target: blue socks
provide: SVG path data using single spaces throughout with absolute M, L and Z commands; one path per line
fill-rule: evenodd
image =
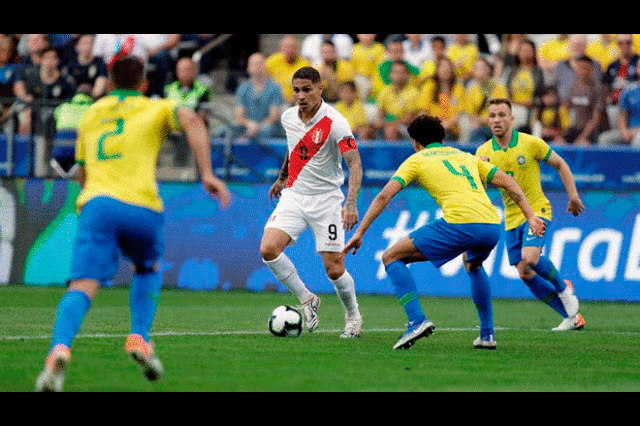
M 486 340 L 490 338 L 494 333 L 493 314 L 491 296 L 491 290 L 489 278 L 482 266 L 472 271 L 467 271 L 471 282 L 471 293 L 477 312 L 480 322 L 480 333 L 481 339 Z
M 91 304 L 89 297 L 83 291 L 69 291 L 63 295 L 58 305 L 57 310 L 56 317 L 53 328 L 51 349 L 58 344 L 63 344 L 71 349 L 72 342 L 81 327 L 83 319 Z
M 385 266 L 387 274 L 392 283 L 396 295 L 407 316 L 408 320 L 410 324 L 419 324 L 427 319 L 422 309 L 418 296 L 416 283 L 407 266 L 403 261 L 398 260 L 392 262 Z
M 162 281 L 160 272 L 149 272 L 140 274 L 136 273 L 133 277 L 130 290 L 131 334 L 140 334 L 147 342 L 149 339 L 149 332 L 154 320 L 157 308 Z M 79 331 L 85 316 L 91 305 L 89 297 L 82 291 L 75 290 L 65 292 L 58 305 L 52 333 L 51 349 L 58 344 L 63 344 L 70 349 L 74 339 Z
M 162 280 L 160 272 L 147 272 L 143 273 L 135 273 L 132 280 L 130 290 L 130 298 L 129 302 L 131 315 L 131 333 L 141 335 L 147 341 L 149 341 L 149 333 L 154 320 L 158 304 Z
M 566 289 L 566 285 L 563 280 L 558 271 L 550 260 L 545 256 L 541 256 L 537 264 L 532 269 L 538 274 L 549 281 L 554 285 L 556 291 L 559 293 Z
M 537 274 L 531 279 L 524 282 L 529 288 L 532 293 L 540 300 L 548 305 L 561 315 L 563 318 L 567 318 L 568 316 L 561 300 L 560 300 L 556 291 L 548 280 Z

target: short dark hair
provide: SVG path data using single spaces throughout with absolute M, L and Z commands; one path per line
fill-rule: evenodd
M 510 100 L 505 98 L 492 98 L 487 102 L 487 106 L 490 105 L 494 105 L 505 104 L 508 106 L 511 111 L 512 107 Z
M 407 129 L 410 137 L 421 145 L 426 146 L 431 143 L 437 142 L 442 143 L 445 137 L 445 130 L 441 122 L 440 118 L 425 114 L 421 114 L 412 120 Z
M 306 66 L 299 69 L 294 73 L 292 77 L 292 81 L 296 79 L 307 79 L 312 81 L 312 83 L 317 83 L 321 81 L 321 77 L 319 72 L 315 68 L 308 66 Z
M 136 90 L 142 81 L 144 76 L 144 62 L 138 57 L 129 55 L 115 60 L 111 65 L 110 72 L 111 78 L 116 88 L 125 89 Z

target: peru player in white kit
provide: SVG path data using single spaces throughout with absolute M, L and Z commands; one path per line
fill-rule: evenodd
M 341 252 L 345 243 L 345 230 L 351 230 L 358 221 L 357 198 L 361 186 L 362 176 L 361 160 L 354 137 L 347 121 L 337 110 L 322 100 L 322 82 L 319 72 L 311 67 L 303 67 L 293 75 L 292 82 L 294 95 L 297 105 L 288 109 L 282 114 L 281 121 L 286 132 L 288 149 L 279 178 L 270 189 L 269 197 L 280 200 L 265 226 L 260 248 L 262 259 L 279 281 L 298 297 L 308 332 L 314 331 L 318 325 L 317 311 L 320 306 L 320 298 L 308 290 L 291 261 L 283 251 L 286 247 L 295 243 L 300 234 L 309 226 L 313 231 L 317 252 L 321 254 L 326 273 L 333 285 L 345 310 L 345 328 L 340 337 L 346 338 L 359 337 L 362 325 L 362 318 L 358 308 L 354 280 L 346 269 Z M 348 193 L 343 208 L 344 195 L 341 188 L 344 182 L 342 157 L 349 168 Z

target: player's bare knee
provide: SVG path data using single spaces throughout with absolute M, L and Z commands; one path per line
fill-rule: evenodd
M 343 262 L 338 258 L 332 258 L 330 259 L 324 259 L 324 265 L 327 276 L 330 280 L 336 280 L 340 278 L 344 274 L 346 270 Z
M 531 279 L 535 274 L 535 273 L 531 268 L 525 261 L 522 261 L 516 265 L 520 278 L 523 281 L 527 281 Z
M 382 263 L 386 266 L 391 263 L 397 260 L 400 260 L 398 253 L 391 250 L 387 250 L 383 253 L 382 258 Z
M 282 252 L 282 251 L 277 245 L 266 242 L 263 242 L 260 247 L 260 253 L 263 260 L 267 261 L 271 261 L 276 259 Z

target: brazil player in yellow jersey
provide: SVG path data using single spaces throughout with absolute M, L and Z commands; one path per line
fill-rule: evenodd
M 557 170 L 569 197 L 567 211 L 576 216 L 585 209 L 577 191 L 573 175 L 567 163 L 541 139 L 525 133 L 519 132 L 513 128 L 514 119 L 509 100 L 500 98 L 488 101 L 488 118 L 493 137 L 477 149 L 476 155 L 496 166 L 515 178 L 538 216 L 545 220 L 548 226 L 552 218 L 552 208 L 542 189 L 540 170 L 540 162 L 544 161 Z M 563 317 L 561 324 L 553 330 L 560 331 L 584 328 L 585 322 L 579 311 L 579 302 L 573 291 L 573 285 L 569 280 L 565 280 L 547 257 L 541 255 L 547 236 L 539 237 L 531 234 L 525 218 L 510 198 L 503 192 L 507 251 L 510 264 L 516 266 L 520 277 L 536 297 L 547 304 Z
M 71 358 L 71 345 L 102 282 L 112 279 L 116 272 L 120 253 L 133 263 L 134 273 L 130 288 L 131 329 L 124 348 L 130 357 L 140 364 L 147 379 L 156 381 L 163 373 L 163 368 L 149 340 L 149 332 L 155 317 L 162 279 L 157 267 L 164 248 L 162 234 L 164 220 L 162 203 L 156 181 L 156 161 L 162 142 L 170 131 L 180 129 L 184 131 L 197 160 L 201 179 L 205 189 L 217 198 L 223 208 L 229 204 L 230 198 L 227 186 L 213 175 L 207 134 L 203 121 L 191 110 L 166 100 L 152 100 L 141 95 L 144 85 L 144 63 L 136 57 L 126 56 L 114 61 L 110 70 L 110 83 L 114 90 L 98 101 L 86 112 L 79 126 L 76 147 L 76 160 L 79 165 L 78 177 L 82 190 L 77 200 L 79 214 L 72 266 L 67 291 L 59 302 L 53 328 L 51 347 L 43 369 L 36 382 L 36 391 L 62 391 L 66 367 Z
M 480 321 L 480 335 L 473 343 L 474 347 L 484 349 L 496 349 L 490 283 L 482 264 L 500 239 L 500 217 L 485 191 L 485 184 L 490 183 L 506 190 L 521 209 L 535 235 L 544 235 L 545 223 L 537 217 L 515 180 L 494 166 L 460 150 L 442 144 L 446 132 L 438 118 L 420 114 L 407 128 L 416 153 L 404 161 L 391 179 L 373 201 L 358 228 L 341 254 L 356 253 L 363 243 L 365 232 L 397 193 L 413 182 L 427 191 L 443 210 L 443 217 L 414 231 L 384 252 L 382 260 L 395 292 L 408 318 L 407 331 L 392 348 L 397 349 L 409 349 L 417 339 L 430 335 L 435 329 L 433 323 L 426 318 L 418 298 L 416 283 L 407 266 L 408 263 L 427 261 L 438 267 L 462 254 L 465 266 L 471 281 L 471 291 Z

